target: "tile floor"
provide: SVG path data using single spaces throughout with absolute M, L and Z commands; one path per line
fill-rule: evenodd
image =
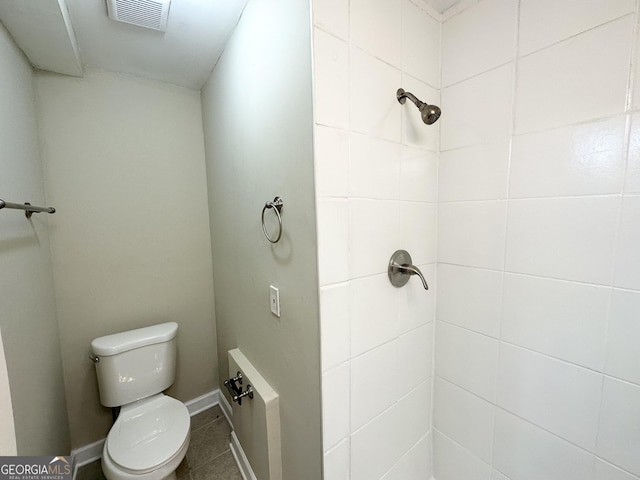
M 191 418 L 191 438 L 189 448 L 186 457 L 176 471 L 178 480 L 243 480 L 229 447 L 231 429 L 219 406 L 215 406 Z M 105 480 L 101 467 L 100 459 L 80 468 L 76 476 L 76 480 Z

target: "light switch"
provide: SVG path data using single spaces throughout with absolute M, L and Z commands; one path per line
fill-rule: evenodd
M 271 311 L 275 316 L 280 317 L 280 306 L 279 289 L 271 284 L 270 289 L 270 307 Z

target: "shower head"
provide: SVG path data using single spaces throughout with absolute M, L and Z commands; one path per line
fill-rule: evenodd
M 424 102 L 419 108 L 423 122 L 428 125 L 431 125 L 436 122 L 439 118 L 441 114 L 441 109 L 437 106 L 433 105 L 429 105 Z
M 402 104 L 404 104 L 407 98 L 413 102 L 420 111 L 423 122 L 428 125 L 431 125 L 437 121 L 441 114 L 441 109 L 435 105 L 430 105 L 417 99 L 417 97 L 409 92 L 407 92 L 401 88 L 397 90 L 397 100 Z

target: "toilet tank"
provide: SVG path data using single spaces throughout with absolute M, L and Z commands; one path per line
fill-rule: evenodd
M 91 350 L 96 359 L 95 364 L 101 401 L 102 405 L 109 407 L 121 406 L 164 391 L 174 382 L 176 363 L 176 340 L 178 325 L 174 321 L 96 338 L 91 343 Z

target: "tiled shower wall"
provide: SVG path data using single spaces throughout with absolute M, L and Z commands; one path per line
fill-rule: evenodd
M 439 168 L 438 285 L 434 395 L 434 475 L 439 480 L 631 480 L 640 478 L 640 92 L 637 4 L 635 0 L 483 0 L 443 22 L 441 151 Z
M 438 125 L 426 128 L 413 104 L 399 105 L 395 91 L 401 87 L 432 103 L 439 103 L 440 59 L 440 22 L 411 0 L 313 0 L 314 48 L 316 175 L 322 349 L 325 480 L 356 480 L 429 478 L 431 474 L 431 436 L 432 348 L 435 290 Z M 431 290 L 425 291 L 416 277 L 403 288 L 394 288 L 385 273 L 390 258 L 396 249 L 407 249 L 430 283 Z

